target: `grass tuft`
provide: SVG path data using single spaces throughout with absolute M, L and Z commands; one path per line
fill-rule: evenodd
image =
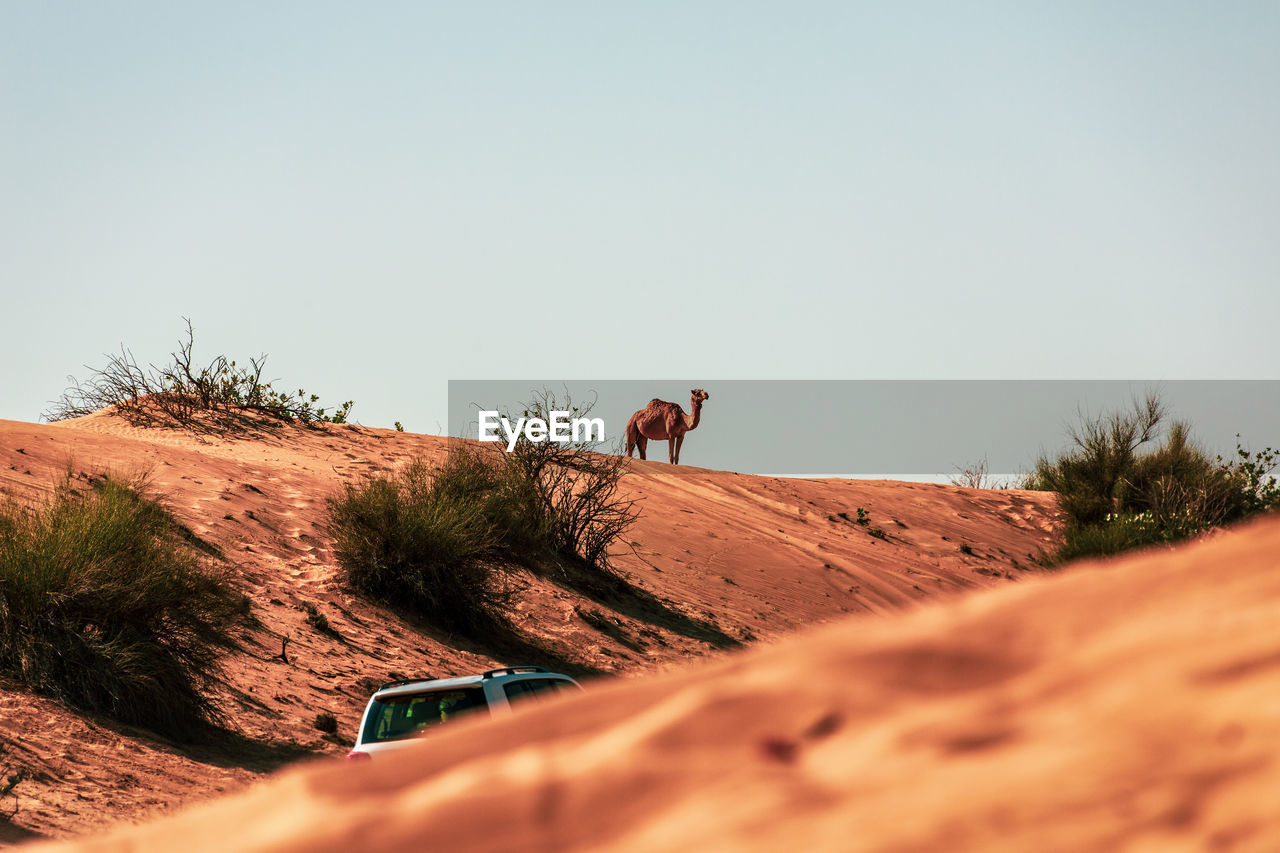
M 222 651 L 236 646 L 229 631 L 242 616 L 243 602 L 220 573 L 207 566 L 188 542 L 189 534 L 147 490 L 144 481 L 97 477 L 84 483 L 68 474 L 47 503 L 32 507 L 9 500 L 0 505 L 0 669 L 40 693 L 82 710 L 100 713 L 121 722 L 144 727 L 183 741 L 222 718 L 210 693 Z
M 395 475 L 374 477 L 360 484 L 348 484 L 340 495 L 328 501 L 330 530 L 335 540 L 335 556 L 355 588 L 371 597 L 407 608 L 436 625 L 473 635 L 490 627 L 509 598 L 493 565 L 500 551 L 487 511 L 497 509 L 487 490 L 493 485 L 492 473 L 466 454 L 456 454 L 437 472 L 419 457 Z
M 327 712 L 319 712 L 314 719 L 313 724 L 315 729 L 325 734 L 332 735 L 336 735 L 338 728 L 338 721 L 335 715 Z

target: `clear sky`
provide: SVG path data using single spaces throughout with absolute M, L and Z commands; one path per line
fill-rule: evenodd
M 922 3 L 618 3 L 0 2 L 0 297 L 1 417 L 33 421 L 73 375 L 124 343 L 142 360 L 163 360 L 191 316 L 200 356 L 270 354 L 267 374 L 336 402 L 354 397 L 357 421 L 432 433 L 444 428 L 448 378 L 700 377 L 714 396 L 716 378 L 1278 378 L 1280 280 L 1280 5 L 1274 2 Z

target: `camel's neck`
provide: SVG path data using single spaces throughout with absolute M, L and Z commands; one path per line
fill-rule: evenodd
M 685 415 L 686 424 L 689 430 L 695 429 L 699 425 L 702 405 L 702 400 L 694 396 L 691 400 L 692 415 Z

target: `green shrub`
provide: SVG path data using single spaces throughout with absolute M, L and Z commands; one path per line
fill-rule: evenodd
M 1220 469 L 1241 497 L 1241 511 L 1246 516 L 1280 508 L 1280 485 L 1271 473 L 1280 459 L 1280 453 L 1269 447 L 1257 452 L 1248 451 L 1241 446 L 1237 433 L 1236 459 L 1225 462 L 1221 456 L 1215 457 Z
M 1070 434 L 1076 448 L 1052 460 L 1042 456 L 1028 485 L 1057 492 L 1065 527 L 1063 548 L 1045 560 L 1048 565 L 1088 556 L 1104 556 L 1147 545 L 1177 541 L 1280 505 L 1280 490 L 1269 475 L 1278 455 L 1269 448 L 1256 455 L 1237 445 L 1237 459 L 1226 463 L 1219 457 L 1213 460 L 1191 440 L 1189 425 L 1173 422 L 1161 444 L 1145 451 L 1141 449 L 1157 440 L 1166 411 L 1156 395 L 1149 395 L 1143 402 L 1134 404 L 1132 411 L 1086 420 Z
M 1152 440 L 1165 416 L 1164 408 L 1155 395 L 1149 395 L 1144 402 L 1135 404 L 1131 413 L 1116 413 L 1090 420 L 1086 419 L 1069 433 L 1076 448 L 1052 461 L 1043 456 L 1037 463 L 1035 478 L 1044 488 L 1058 493 L 1060 509 L 1070 525 L 1102 524 L 1108 516 L 1116 512 L 1119 486 L 1133 467 L 1138 448 Z
M 1103 523 L 1068 527 L 1064 543 L 1058 551 L 1042 559 L 1042 565 L 1053 566 L 1060 565 L 1077 559 L 1108 556 L 1126 551 L 1174 541 L 1173 537 L 1157 523 L 1151 513 L 1112 516 Z
M 354 587 L 375 598 L 408 607 L 435 624 L 472 635 L 492 627 L 507 603 L 500 568 L 517 562 L 538 572 L 567 559 L 598 569 L 608 569 L 610 547 L 636 518 L 635 502 L 619 495 L 619 481 L 626 471 L 625 457 L 597 453 L 585 444 L 532 443 L 522 438 L 509 454 L 499 447 L 456 445 L 436 471 L 416 457 L 400 473 L 346 486 L 341 494 L 328 502 L 330 532 L 335 540 L 335 555 Z M 544 398 L 531 406 L 528 415 L 558 408 Z
M 408 608 L 433 623 L 465 633 L 481 632 L 492 624 L 507 599 L 493 564 L 501 551 L 489 519 L 486 498 L 491 473 L 468 454 L 455 454 L 435 473 L 423 459 L 415 459 L 399 473 L 347 485 L 339 496 L 328 500 L 329 528 L 335 540 L 335 556 L 355 588 L 377 599 Z
M 0 669 L 37 691 L 76 707 L 186 741 L 220 717 L 210 693 L 222 651 L 235 646 L 229 632 L 242 611 L 243 597 L 235 594 L 221 575 L 201 562 L 172 516 L 146 492 L 144 482 L 101 477 L 80 488 L 69 474 L 47 503 L 32 508 L 9 501 L 0 506 Z
M 476 449 L 459 446 L 453 448 L 445 463 L 435 474 L 434 485 L 441 499 L 460 506 L 472 505 L 484 521 L 494 555 L 518 562 L 535 563 L 547 554 L 551 543 L 550 529 L 532 482 L 510 463 L 510 458 L 499 451 Z

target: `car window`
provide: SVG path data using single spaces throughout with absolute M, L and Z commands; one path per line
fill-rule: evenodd
M 539 694 L 546 694 L 555 692 L 558 688 L 558 682 L 550 679 L 537 679 L 529 682 L 529 688 L 532 693 Z
M 576 683 L 561 679 L 543 679 L 537 691 L 550 694 L 566 692 L 574 692 L 582 690 Z
M 362 737 L 365 742 L 380 742 L 408 737 L 426 728 L 449 721 L 458 716 L 487 706 L 482 687 L 470 687 L 390 696 L 373 700 Z
M 534 694 L 530 687 L 531 682 L 527 680 L 521 681 L 510 681 L 503 685 L 503 690 L 505 695 L 509 702 L 513 704 Z
M 514 703 L 529 696 L 550 695 L 565 690 L 575 688 L 570 682 L 559 679 L 527 679 L 509 682 L 504 685 L 504 690 L 509 702 Z

